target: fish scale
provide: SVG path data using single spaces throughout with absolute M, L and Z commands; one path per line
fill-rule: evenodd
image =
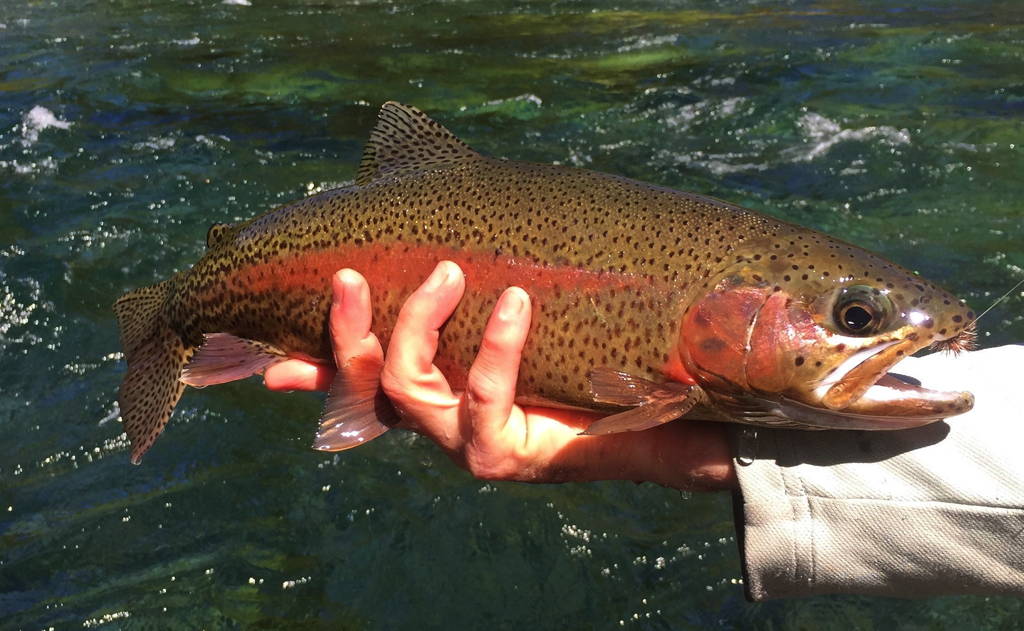
M 781 418 L 811 428 L 836 422 L 820 397 L 810 394 L 856 353 L 868 353 L 899 341 L 901 353 L 966 335 L 973 313 L 944 290 L 898 266 L 848 243 L 718 200 L 578 168 L 485 158 L 413 107 L 388 102 L 370 138 L 355 186 L 326 192 L 283 206 L 235 226 L 214 225 L 207 234 L 208 252 L 191 268 L 154 287 L 127 294 L 117 305 L 129 370 L 122 388 L 122 414 L 137 462 L 168 420 L 179 393 L 162 377 L 142 376 L 152 359 L 132 348 L 137 335 L 173 335 L 177 341 L 148 349 L 177 381 L 192 352 L 199 366 L 186 383 L 208 385 L 258 372 L 276 358 L 299 357 L 331 364 L 327 320 L 331 277 L 339 268 L 360 270 L 373 290 L 374 329 L 385 345 L 403 302 L 440 260 L 453 260 L 465 271 L 467 292 L 440 337 L 437 363 L 456 388 L 463 385 L 488 319 L 501 291 L 514 284 L 529 292 L 534 310 L 518 383 L 519 400 L 605 411 L 641 419 L 625 429 L 639 429 L 651 400 L 696 397 L 679 407 L 687 417 L 777 424 Z M 379 379 L 350 379 L 373 391 L 351 391 L 344 401 L 328 401 L 328 409 L 345 409 L 360 426 L 374 428 L 343 440 L 344 426 L 334 427 L 320 448 L 349 448 L 387 429 L 379 405 Z M 851 335 L 835 323 L 837 309 L 850 309 L 836 296 L 852 287 L 862 296 L 856 308 L 896 304 L 901 315 L 871 335 Z M 895 413 L 896 418 L 933 421 L 971 404 L 963 394 Z M 594 370 L 622 375 L 617 383 L 635 393 L 637 383 L 649 383 L 642 398 L 626 402 L 615 392 L 595 392 L 594 384 L 613 389 L 614 378 L 595 381 Z M 846 413 L 851 428 L 879 424 L 878 405 Z M 760 324 L 770 322 L 779 335 L 781 352 L 749 347 L 752 339 L 767 339 Z M 217 353 L 202 351 L 210 334 L 229 335 L 253 344 L 222 345 Z M 159 296 L 160 309 L 138 310 L 133 295 Z M 124 400 L 147 399 L 146 407 L 124 406 Z

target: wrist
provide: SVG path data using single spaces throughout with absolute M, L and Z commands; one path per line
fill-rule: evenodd
M 640 432 L 626 432 L 610 435 L 578 437 L 578 465 L 574 475 L 567 478 L 576 481 L 618 480 L 647 481 L 682 490 L 699 491 L 725 490 L 738 487 L 725 426 L 719 423 L 706 423 L 687 421 L 678 421 Z
M 637 457 L 637 462 L 645 466 L 640 479 L 682 490 L 701 491 L 727 490 L 738 487 L 725 425 L 718 423 L 710 423 L 680 420 L 639 433 L 637 437 L 645 442 L 646 457 Z

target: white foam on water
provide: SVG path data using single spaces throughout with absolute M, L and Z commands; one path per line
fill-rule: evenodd
M 12 345 L 37 345 L 47 341 L 38 334 L 49 326 L 49 320 L 46 314 L 53 311 L 53 304 L 45 299 L 40 282 L 34 278 L 10 278 L 0 270 L 0 354 L 7 352 Z
M 137 151 L 146 150 L 150 150 L 154 152 L 173 148 L 176 143 L 176 138 L 168 136 L 166 137 L 151 137 L 144 141 L 133 144 L 132 148 Z
M 680 36 L 675 34 L 650 37 L 638 36 L 628 38 L 625 43 L 617 47 L 616 51 L 620 53 L 627 52 L 654 47 L 665 47 L 675 45 Z
M 194 46 L 199 44 L 201 40 L 197 35 L 189 39 L 180 39 L 172 40 L 172 44 L 173 43 L 180 46 Z
M 195 141 L 200 144 L 209 148 L 221 148 L 222 143 L 229 143 L 230 139 L 226 136 L 218 134 L 214 134 L 210 136 L 200 134 L 195 137 Z
M 69 129 L 72 123 L 57 118 L 52 111 L 42 106 L 36 105 L 28 112 L 23 117 L 21 128 L 23 143 L 27 146 L 35 143 L 38 139 L 40 132 L 50 128 L 53 128 L 65 130 Z
M 691 124 L 697 117 L 700 113 L 710 106 L 710 102 L 706 100 L 676 108 L 672 108 L 674 112 L 664 118 L 664 123 L 667 127 L 685 130 L 689 128 Z
M 889 126 L 869 126 L 858 129 L 844 129 L 835 121 L 816 113 L 807 113 L 797 121 L 807 143 L 801 146 L 788 149 L 782 153 L 791 161 L 809 161 L 824 155 L 836 144 L 846 141 L 863 141 L 877 139 L 891 146 L 910 144 L 910 135 L 907 129 L 899 129 Z
M 30 175 L 40 173 L 54 173 L 57 169 L 57 161 L 53 158 L 48 156 L 37 162 L 22 163 L 17 160 L 0 160 L 0 169 L 12 169 L 16 174 L 23 175 Z
M 250 0 L 223 0 L 222 4 L 228 5 L 245 6 L 251 6 L 252 4 Z
M 671 162 L 689 169 L 706 169 L 714 175 L 719 176 L 740 172 L 755 171 L 763 171 L 769 168 L 769 164 L 753 162 L 749 160 L 758 157 L 754 154 L 733 152 L 715 153 L 697 151 L 681 154 L 667 150 L 660 150 L 654 154 L 659 162 Z
M 110 410 L 105 416 L 98 421 L 97 425 L 100 426 L 104 425 L 106 423 L 120 418 L 120 412 L 119 403 L 116 401 L 114 401 Z
M 744 97 L 730 97 L 718 100 L 704 100 L 683 106 L 667 105 L 658 109 L 668 112 L 661 119 L 664 126 L 676 133 L 684 132 L 696 127 L 718 121 L 741 119 L 753 113 L 753 108 L 748 99 Z M 769 164 L 758 161 L 763 152 L 761 147 L 752 146 L 750 151 L 738 151 L 715 152 L 692 150 L 681 153 L 673 149 L 667 149 L 654 152 L 658 162 L 663 163 L 669 161 L 683 167 L 704 169 L 717 176 L 740 172 L 763 171 L 769 168 Z
M 664 119 L 664 124 L 668 127 L 677 129 L 682 131 L 688 129 L 698 120 L 722 120 L 738 114 L 746 114 L 750 112 L 750 107 L 744 107 L 748 101 L 745 97 L 731 97 L 717 101 L 705 100 L 679 107 L 672 106 L 669 114 Z
M 542 106 L 543 102 L 539 96 L 531 93 L 525 93 L 509 98 L 489 101 L 484 105 L 499 105 L 507 102 L 526 101 L 538 107 Z
M 86 628 L 90 628 L 104 625 L 117 620 L 128 618 L 132 615 L 130 612 L 126 610 L 104 614 L 101 616 L 87 619 L 82 622 L 82 626 Z

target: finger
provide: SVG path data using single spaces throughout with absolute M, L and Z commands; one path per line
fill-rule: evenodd
M 388 349 L 386 370 L 393 376 L 415 382 L 426 376 L 434 373 L 433 361 L 437 350 L 440 328 L 453 312 L 464 292 L 465 282 L 461 269 L 451 261 L 442 261 L 435 268 L 431 275 L 409 298 L 399 312 Z
M 281 391 L 302 390 L 306 391 L 315 390 L 327 391 L 336 372 L 334 367 L 296 359 L 292 359 L 275 364 L 267 368 L 264 374 L 264 383 L 269 390 Z
M 398 412 L 412 428 L 427 434 L 433 439 L 449 449 L 458 447 L 458 398 L 452 392 L 444 376 L 433 363 L 438 344 L 440 327 L 454 310 L 464 291 L 464 278 L 457 264 L 446 261 L 439 264 L 424 284 L 414 292 L 402 307 L 392 333 L 382 375 L 382 384 L 385 392 Z
M 530 298 L 525 291 L 517 287 L 511 287 L 502 294 L 487 324 L 478 354 L 468 374 L 466 393 L 467 408 L 474 432 L 483 435 L 501 431 L 510 417 L 514 403 L 522 350 L 528 334 L 531 319 Z
M 344 366 L 351 360 L 357 357 L 383 357 L 383 352 L 375 335 L 370 332 L 372 312 L 369 288 L 363 276 L 351 269 L 343 269 L 335 274 L 332 279 L 333 298 L 330 310 L 329 327 L 336 366 Z

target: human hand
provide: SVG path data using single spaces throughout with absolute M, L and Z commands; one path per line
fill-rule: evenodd
M 485 329 L 478 356 L 469 371 L 465 392 L 453 392 L 441 371 L 433 364 L 441 327 L 455 309 L 466 287 L 460 267 L 444 260 L 408 299 L 401 311 L 392 334 L 381 377 L 383 388 L 402 420 L 401 426 L 423 434 L 438 444 L 455 462 L 481 479 L 553 482 L 623 479 L 655 482 L 680 489 L 709 490 L 735 487 L 736 483 L 724 427 L 720 424 L 689 421 L 672 422 L 646 431 L 597 436 L 579 435 L 599 414 L 514 404 L 515 390 L 521 353 L 531 319 L 530 297 L 517 286 L 503 292 Z M 336 366 L 358 356 L 380 357 L 384 352 L 370 329 L 370 291 L 361 274 L 344 269 L 334 276 L 330 325 Z M 335 374 L 334 367 L 290 359 L 269 368 L 264 376 L 267 387 L 273 390 L 327 390 Z

